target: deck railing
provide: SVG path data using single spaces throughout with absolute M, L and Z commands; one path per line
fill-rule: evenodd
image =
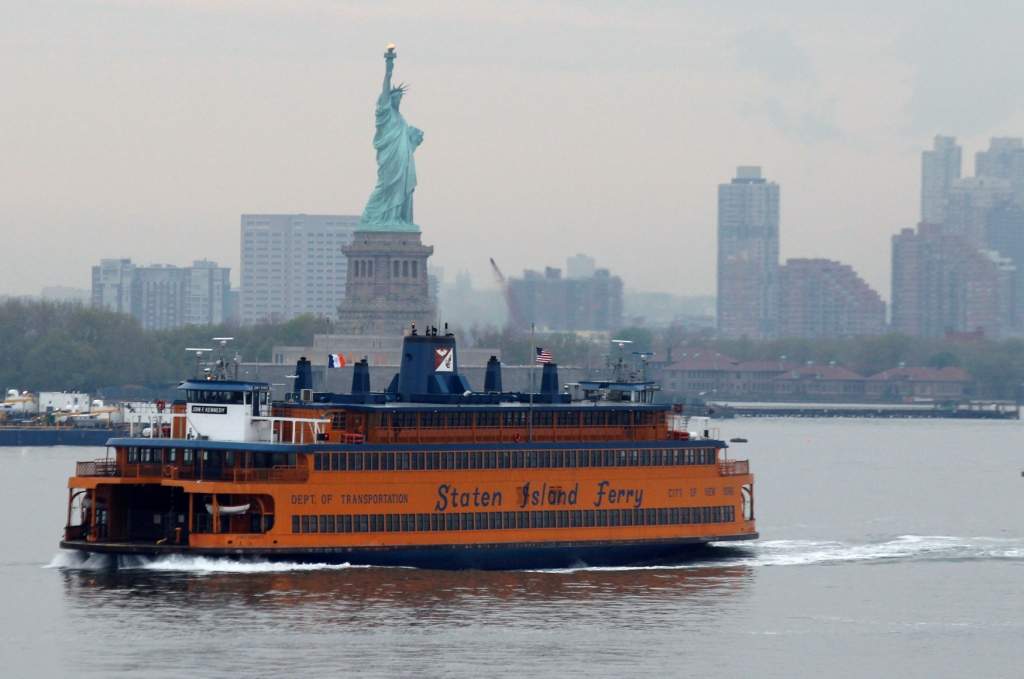
M 77 462 L 76 467 L 76 476 L 84 476 L 88 477 L 103 476 L 107 476 L 111 477 L 118 476 L 118 468 L 115 460 L 109 459 L 97 459 L 99 460 L 81 461 Z
M 370 440 L 376 443 L 513 443 L 526 442 L 531 435 L 530 427 L 466 426 L 426 427 L 392 427 L 376 429 Z M 654 440 L 665 434 L 658 424 L 602 425 L 565 426 L 561 425 L 537 424 L 531 429 L 534 442 L 580 442 L 618 440 L 624 441 L 637 440 Z
M 126 464 L 119 467 L 114 460 L 101 459 L 90 461 L 81 461 L 76 463 L 76 476 L 90 477 L 146 478 L 159 477 L 178 480 L 198 480 L 240 482 L 305 482 L 308 478 L 308 468 L 303 466 L 281 465 L 268 468 L 242 468 L 196 469 L 192 467 L 180 467 L 175 465 L 147 464 Z
M 725 476 L 744 475 L 749 474 L 749 460 L 728 460 L 720 463 L 720 475 Z

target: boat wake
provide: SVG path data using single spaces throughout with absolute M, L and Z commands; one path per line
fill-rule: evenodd
M 612 571 L 660 569 L 696 569 L 712 567 L 773 567 L 861 563 L 868 564 L 929 561 L 1024 560 L 1024 538 L 1004 538 L 902 535 L 887 540 L 862 543 L 803 540 L 770 540 L 739 546 L 729 543 L 719 543 L 694 560 L 643 566 L 600 567 L 581 564 L 577 567 L 554 569 L 536 569 L 540 572 Z M 157 557 L 121 556 L 60 552 L 44 568 L 170 572 L 201 574 L 233 573 L 246 574 L 339 570 L 371 567 L 345 564 L 255 561 L 197 556 L 170 555 Z
M 783 566 L 840 563 L 877 563 L 909 561 L 944 561 L 1005 560 L 1024 559 L 1024 538 L 1004 538 L 902 535 L 884 541 L 857 543 L 830 541 L 786 540 L 762 541 L 751 546 L 749 557 L 737 559 L 739 563 L 754 566 Z
M 115 556 L 95 554 L 69 553 L 59 553 L 43 568 L 56 568 L 74 570 L 107 570 L 130 571 L 175 572 L 197 574 L 212 574 L 225 573 L 252 574 L 315 571 L 342 570 L 365 567 L 346 563 L 342 564 L 284 562 L 240 560 L 194 556 L 171 555 L 155 557 L 127 556 Z
M 559 572 L 718 568 L 739 566 L 750 567 L 766 567 L 822 565 L 860 563 L 871 564 L 929 561 L 961 561 L 1024 560 L 1024 538 L 1005 538 L 904 535 L 885 540 L 863 543 L 803 540 L 766 540 L 738 546 L 734 543 L 713 543 L 713 547 L 693 560 L 642 566 L 594 567 L 585 565 L 564 569 L 543 569 L 543 572 Z

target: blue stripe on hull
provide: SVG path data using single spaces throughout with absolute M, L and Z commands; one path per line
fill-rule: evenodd
M 704 555 L 711 549 L 704 538 L 692 539 L 617 543 L 582 543 L 547 545 L 542 544 L 365 548 L 334 548 L 291 550 L 265 550 L 255 551 L 194 549 L 169 547 L 159 548 L 149 545 L 87 543 L 75 541 L 61 542 L 63 548 L 107 554 L 156 556 L 174 554 L 229 558 L 241 560 L 410 567 L 451 570 L 466 569 L 501 570 L 638 565 L 660 562 L 677 562 Z M 739 536 L 714 537 L 714 541 L 757 538 L 757 533 Z

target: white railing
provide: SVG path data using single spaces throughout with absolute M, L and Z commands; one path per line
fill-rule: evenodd
M 281 440 L 286 424 L 291 424 L 291 437 L 290 443 L 316 443 L 319 439 L 319 435 L 325 433 L 327 426 L 332 420 L 322 419 L 267 416 L 265 417 L 252 417 L 251 420 L 254 424 L 258 422 L 266 422 L 270 425 L 264 429 L 269 433 L 269 439 L 264 442 L 280 443 L 287 442 Z M 309 437 L 305 436 L 308 431 Z
M 691 416 L 676 414 L 669 414 L 667 423 L 670 434 L 681 434 L 686 433 L 688 439 L 719 439 L 720 434 L 718 428 L 714 428 L 710 426 L 710 418 L 706 417 Z
M 323 419 L 269 416 L 249 416 L 248 420 L 255 437 L 244 439 L 255 442 L 276 443 L 316 443 L 332 420 Z M 129 420 L 129 437 L 154 438 L 181 438 L 175 436 L 176 429 L 193 434 L 184 438 L 202 440 L 212 438 L 203 434 L 186 413 L 175 413 L 165 412 L 146 414 Z M 283 435 L 290 429 L 290 436 Z

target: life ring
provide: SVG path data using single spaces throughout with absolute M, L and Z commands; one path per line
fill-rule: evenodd
M 520 442 L 522 439 L 522 435 L 519 433 L 515 433 L 512 437 L 513 442 Z

